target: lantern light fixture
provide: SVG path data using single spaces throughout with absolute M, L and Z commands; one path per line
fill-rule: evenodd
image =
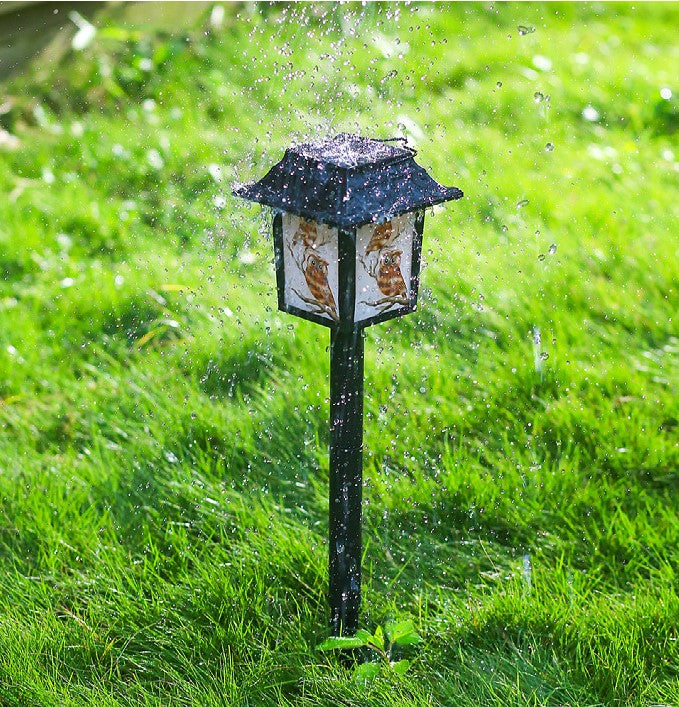
M 259 182 L 234 187 L 233 194 L 274 209 L 273 235 L 279 309 L 331 328 L 330 377 L 329 597 L 332 633 L 350 635 L 357 630 L 360 601 L 363 404 L 363 330 L 368 326 L 415 311 L 417 305 L 425 208 L 463 197 L 461 189 L 439 185 L 414 159 L 416 152 L 401 138 L 382 140 L 342 133 L 326 140 L 289 147 L 281 160 Z

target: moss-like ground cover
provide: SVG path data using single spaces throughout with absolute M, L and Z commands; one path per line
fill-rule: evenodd
M 1 86 L 0 227 L 0 705 L 679 705 L 679 553 L 678 310 L 677 5 L 539 5 L 229 5 L 192 27 L 169 33 L 101 18 L 92 44 L 45 68 L 41 63 Z M 406 133 L 419 149 L 418 160 L 442 182 L 462 187 L 467 197 L 426 219 L 422 302 L 418 314 L 369 329 L 366 344 L 364 625 L 371 630 L 391 620 L 413 620 L 425 643 L 401 649 L 414 663 L 404 677 L 384 671 L 372 683 L 357 683 L 339 660 L 313 650 L 327 635 L 327 330 L 276 312 L 271 243 L 259 210 L 229 196 L 232 182 L 262 176 L 290 142 L 344 130 L 382 137 Z

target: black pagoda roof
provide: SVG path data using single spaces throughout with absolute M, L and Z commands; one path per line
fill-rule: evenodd
M 232 192 L 237 196 L 323 223 L 345 229 L 390 218 L 397 215 L 463 197 L 462 191 L 455 187 L 444 187 L 431 178 L 425 169 L 414 162 L 415 151 L 400 140 L 401 144 L 394 144 L 396 140 L 385 141 L 343 133 L 318 143 L 304 143 L 287 149 L 282 160 L 271 169 L 266 176 L 256 183 L 236 186 Z

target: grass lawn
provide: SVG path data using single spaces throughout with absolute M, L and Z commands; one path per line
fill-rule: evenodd
M 679 705 L 679 293 L 678 5 L 555 4 L 229 5 L 174 33 L 103 18 L 91 44 L 48 65 L 38 62 L 0 89 L 0 291 L 0 705 Z M 233 182 L 260 178 L 291 143 L 344 130 L 381 138 L 407 134 L 421 162 L 441 183 L 462 187 L 466 197 L 427 216 L 419 312 L 369 329 L 366 336 L 364 628 L 411 619 L 424 641 L 393 654 L 414 661 L 404 676 L 385 668 L 374 681 L 358 682 L 336 655 L 314 650 L 327 635 L 328 331 L 277 311 L 268 216 L 229 195 Z

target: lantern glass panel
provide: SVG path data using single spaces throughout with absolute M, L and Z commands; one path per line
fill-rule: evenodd
M 413 244 L 416 236 L 415 225 L 416 213 L 407 213 L 380 224 L 369 224 L 357 229 L 356 238 L 356 282 L 355 321 L 359 322 L 384 313 L 392 312 L 411 305 L 411 279 L 413 259 Z
M 284 296 L 286 305 L 318 316 L 331 322 L 339 320 L 338 311 L 338 229 L 288 213 L 282 215 L 283 250 L 285 287 Z

